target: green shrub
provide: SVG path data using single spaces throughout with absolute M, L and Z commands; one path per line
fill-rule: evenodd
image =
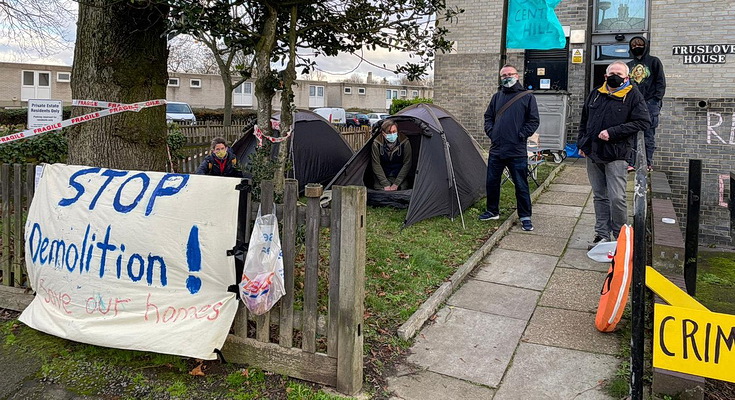
M 27 108 L 20 108 L 16 109 L 0 109 L 0 126 L 9 125 L 21 125 L 25 127 L 27 123 Z M 71 106 L 66 106 L 68 107 L 63 107 L 62 114 L 62 119 L 69 119 L 71 115 Z
M 198 121 L 203 121 L 222 122 L 224 118 L 224 109 L 193 108 L 193 111 Z M 256 115 L 256 110 L 246 109 L 233 109 L 232 114 L 232 121 L 245 120 Z
M 416 98 L 412 99 L 393 99 L 392 102 L 389 113 L 392 115 L 395 114 L 401 110 L 412 105 L 422 103 L 433 103 L 433 99 L 427 98 Z
M 63 162 L 67 159 L 68 147 L 65 130 L 61 131 L 54 131 L 38 135 L 30 138 L 18 140 L 0 145 L 0 163 L 52 163 Z M 22 130 L 20 126 L 10 127 L 0 128 L 0 136 L 5 136 Z

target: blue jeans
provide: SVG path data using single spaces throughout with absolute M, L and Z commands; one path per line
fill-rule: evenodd
M 515 186 L 515 193 L 519 218 L 522 221 L 531 219 L 532 212 L 529 185 L 527 180 L 528 174 L 528 161 L 527 157 L 520 157 L 501 159 L 496 157 L 490 156 L 488 160 L 488 164 L 486 184 L 486 194 L 487 192 L 486 205 L 487 211 L 497 215 L 499 212 L 500 193 L 503 170 L 507 167 L 510 173 L 511 178 Z
M 610 239 L 611 231 L 616 238 L 621 228 L 627 221 L 626 185 L 627 181 L 627 160 L 619 160 L 606 163 L 594 163 L 588 158 L 586 163 L 588 176 L 592 189 L 596 221 L 594 230 L 597 236 Z

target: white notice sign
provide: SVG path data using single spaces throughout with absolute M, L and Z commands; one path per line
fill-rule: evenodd
M 53 164 L 45 166 L 29 211 L 25 228 L 25 258 L 30 283 L 37 295 L 20 317 L 20 321 L 35 329 L 67 339 L 101 346 L 173 354 L 204 359 L 216 359 L 214 350 L 222 347 L 236 313 L 237 299 L 227 287 L 236 283 L 234 258 L 226 253 L 235 246 L 239 193 L 235 188 L 240 179 L 197 175 L 117 170 L 92 167 Z
M 62 100 L 29 99 L 28 102 L 27 125 L 27 129 L 32 129 L 62 122 Z

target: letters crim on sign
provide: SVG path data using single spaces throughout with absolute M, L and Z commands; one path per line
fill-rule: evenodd
M 659 304 L 655 304 L 654 317 L 653 367 L 660 368 L 710 378 L 735 382 L 735 316 L 705 311 Z
M 227 288 L 236 282 L 233 257 L 226 255 L 235 243 L 239 193 L 234 189 L 240 179 L 197 175 L 121 170 L 54 164 L 45 167 L 29 210 L 25 230 L 25 258 L 30 283 L 37 295 L 18 319 L 32 328 L 67 339 L 101 346 L 173 354 L 204 359 L 216 359 L 214 350 L 222 347 L 237 310 L 237 298 Z

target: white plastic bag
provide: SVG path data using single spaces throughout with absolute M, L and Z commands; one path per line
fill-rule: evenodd
M 254 225 L 250 240 L 248 251 L 245 259 L 242 279 L 239 285 L 241 298 L 248 308 L 253 314 L 260 315 L 265 313 L 285 294 L 284 283 L 284 271 L 281 244 L 279 236 L 278 223 L 275 213 L 262 216 L 259 209 L 257 218 Z
M 616 241 L 609 241 L 600 243 L 588 251 L 587 256 L 591 259 L 598 262 L 606 263 L 610 263 L 615 255 L 617 243 Z

